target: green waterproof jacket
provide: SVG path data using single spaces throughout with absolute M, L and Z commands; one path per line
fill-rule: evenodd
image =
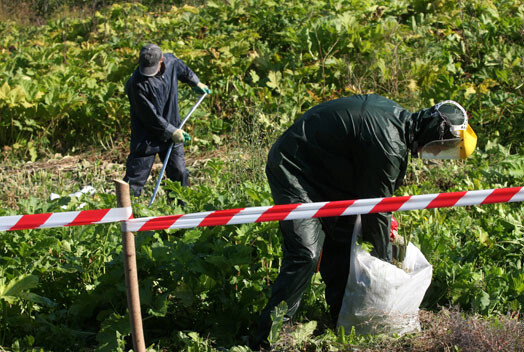
M 428 108 L 412 114 L 395 102 L 379 95 L 356 95 L 326 102 L 312 108 L 296 121 L 273 145 L 268 158 L 267 172 L 276 203 L 343 200 L 384 197 L 390 197 L 401 184 L 406 172 L 409 154 L 417 137 L 427 124 Z M 362 216 L 362 230 L 364 239 L 373 243 L 375 250 L 373 254 L 384 260 L 391 261 L 391 247 L 389 240 L 391 213 L 378 213 Z M 333 228 L 340 228 L 341 224 L 352 224 L 347 217 L 322 219 Z M 351 235 L 352 228 L 347 228 L 345 235 Z

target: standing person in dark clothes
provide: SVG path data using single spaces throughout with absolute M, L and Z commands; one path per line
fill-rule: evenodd
M 126 164 L 126 173 L 124 179 L 130 186 L 132 192 L 136 197 L 140 195 L 152 168 L 157 153 L 163 163 L 172 140 L 175 144 L 166 167 L 166 174 L 169 179 L 180 182 L 184 186 L 189 186 L 189 173 L 185 165 L 183 143 L 191 139 L 185 131 L 177 127 L 181 125 L 178 106 L 178 81 L 189 84 L 198 93 L 211 93 L 208 87 L 200 81 L 196 74 L 180 59 L 170 53 L 163 54 L 159 46 L 150 43 L 141 48 L 138 67 L 127 82 L 125 88 L 130 104 L 131 126 L 131 139 L 130 152 Z
M 423 158 L 454 159 L 467 158 L 476 148 L 476 136 L 468 123 L 466 112 L 458 103 L 446 101 L 414 113 L 408 111 L 393 101 L 378 95 L 357 95 L 326 102 L 312 108 L 294 123 L 274 144 L 269 153 L 266 171 L 275 204 L 285 204 L 388 197 L 400 186 L 406 172 L 410 152 Z M 320 271 L 326 286 L 325 295 L 334 324 L 336 323 L 343 299 L 349 271 L 351 236 L 356 216 L 280 221 L 279 225 L 283 238 L 283 259 L 279 274 L 272 286 L 271 296 L 261 315 L 258 328 L 250 342 L 252 349 L 269 348 L 268 337 L 272 322 L 270 314 L 280 302 L 285 301 L 288 307 L 286 319 L 291 319 L 298 309 L 303 294 L 317 266 L 321 252 Z M 392 248 L 389 240 L 391 213 L 376 213 L 362 216 L 362 240 L 371 242 L 375 246 L 371 254 L 390 263 L 392 257 Z

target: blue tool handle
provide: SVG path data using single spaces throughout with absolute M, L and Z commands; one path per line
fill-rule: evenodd
M 164 173 L 171 153 L 174 146 L 174 142 L 172 142 L 169 147 L 165 157 L 161 171 L 158 179 L 151 199 L 148 205 L 148 208 L 153 203 L 157 193 Z M 191 109 L 183 120 L 181 124 L 178 128 L 181 129 L 192 114 L 200 104 L 203 100 L 207 94 L 207 93 L 204 92 L 203 94 L 196 103 Z

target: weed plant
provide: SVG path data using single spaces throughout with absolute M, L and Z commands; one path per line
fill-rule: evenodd
M 297 1 L 289 4 L 265 3 L 263 7 L 255 0 L 243 2 L 211 2 L 201 6 L 181 5 L 168 8 L 149 7 L 139 3 L 118 3 L 97 10 L 93 16 L 51 19 L 41 27 L 22 26 L 8 20 L 0 22 L 1 78 L 0 97 L 0 145 L 9 147 L 18 158 L 36 160 L 48 149 L 65 154 L 70 149 L 94 145 L 107 148 L 126 136 L 128 125 L 128 104 L 123 90 L 124 84 L 135 67 L 138 50 L 143 43 L 153 41 L 182 58 L 214 91 L 207 108 L 208 114 L 195 125 L 211 146 L 219 144 L 223 134 L 231 132 L 237 115 L 276 131 L 285 127 L 298 115 L 319 102 L 350 94 L 378 93 L 394 99 L 412 111 L 450 97 L 461 102 L 470 113 L 472 124 L 479 133 L 481 144 L 500 131 L 500 137 L 513 153 L 522 151 L 522 59 L 524 51 L 520 38 L 522 29 L 522 7 L 516 2 L 501 2 L 498 6 L 486 1 L 405 4 L 401 1 L 391 1 L 388 6 L 363 2 L 351 5 L 345 2 Z
M 396 196 L 519 186 L 524 182 L 524 160 L 522 152 L 522 18 L 524 9 L 516 2 L 419 2 L 388 1 L 386 6 L 379 2 L 295 1 L 287 4 L 231 1 L 151 9 L 140 3 L 116 4 L 95 12 L 95 16 L 53 19 L 36 29 L 0 21 L 0 144 L 2 148 L 0 216 L 115 207 L 112 179 L 122 178 L 128 140 L 128 109 L 122 86 L 136 64 L 137 50 L 142 42 L 155 41 L 185 60 L 214 90 L 186 125 L 194 139 L 186 150 L 192 179 L 189 189 L 165 180 L 152 208 L 147 206 L 161 165 L 157 162 L 142 198 L 132 199 L 135 217 L 268 205 L 273 203 L 264 170 L 268 149 L 285 128 L 313 104 L 343 95 L 374 92 L 393 98 L 413 110 L 448 97 L 463 102 L 480 137 L 478 151 L 465 162 L 411 162 L 404 186 L 396 192 Z M 524 305 L 523 245 L 523 209 L 519 202 L 479 206 L 400 212 L 394 216 L 433 266 L 433 280 L 421 307 L 422 333 L 400 337 L 363 336 L 337 331 L 327 321 L 322 279 L 315 274 L 294 323 L 275 333 L 274 343 L 281 351 L 327 351 L 336 350 L 391 351 L 522 350 L 522 318 L 518 313 Z M 281 241 L 276 222 L 136 233 L 136 241 L 142 309 L 146 341 L 152 350 L 223 351 L 247 351 L 246 340 L 280 267 Z M 5 350 L 100 351 L 125 351 L 131 346 L 118 224 L 8 232 L 0 232 L 0 347 Z M 182 116 L 196 98 L 181 88 Z M 94 195 L 69 196 L 87 184 L 97 189 Z M 52 192 L 61 196 L 53 201 L 49 197 Z M 459 306 L 461 310 L 445 310 L 450 306 Z

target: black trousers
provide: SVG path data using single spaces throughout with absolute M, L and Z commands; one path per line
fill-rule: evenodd
M 132 193 L 139 197 L 150 173 L 157 153 L 143 153 L 133 152 L 128 155 L 126 166 L 126 173 L 124 179 L 125 182 L 129 183 Z M 167 164 L 165 172 L 167 177 L 173 181 L 179 181 L 184 186 L 189 186 L 189 172 L 185 165 L 185 156 L 182 142 L 174 145 Z M 158 152 L 160 159 L 164 162 L 168 149 Z
M 271 296 L 259 319 L 257 330 L 253 337 L 253 347 L 267 346 L 267 338 L 272 325 L 271 312 L 281 301 L 285 301 L 288 306 L 287 318 L 291 319 L 298 309 L 302 297 L 318 265 L 321 253 L 320 272 L 326 285 L 325 295 L 333 321 L 336 323 L 341 306 L 349 273 L 351 238 L 355 217 L 346 217 L 320 219 L 316 218 L 281 221 L 279 225 L 283 238 L 283 259 L 279 274 L 272 286 Z M 296 177 L 281 169 L 273 169 L 268 165 L 266 171 L 274 200 L 276 204 L 283 204 L 311 202 L 308 194 L 313 193 L 307 185 L 307 181 Z

